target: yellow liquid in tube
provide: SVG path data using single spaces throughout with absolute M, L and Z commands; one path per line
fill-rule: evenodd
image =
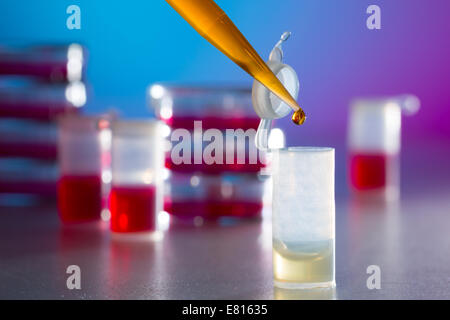
M 305 116 L 303 111 L 294 99 L 258 54 L 234 24 L 219 6 L 213 0 L 166 0 L 196 31 L 207 40 L 228 57 L 287 104 L 297 113 L 296 117 L 297 121 L 293 119 L 294 123 L 301 124 L 305 121 Z
M 273 238 L 273 258 L 274 280 L 280 284 L 287 284 L 292 283 L 301 285 L 311 283 L 321 284 L 325 286 L 333 285 L 334 279 L 334 239 L 319 241 L 310 241 L 286 243 Z

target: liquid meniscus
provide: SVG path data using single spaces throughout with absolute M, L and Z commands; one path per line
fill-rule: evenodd
M 273 261 L 274 279 L 277 284 L 282 287 L 291 284 L 313 284 L 332 285 L 334 281 L 334 240 L 332 239 L 317 241 L 289 242 L 284 242 L 278 239 L 273 239 Z

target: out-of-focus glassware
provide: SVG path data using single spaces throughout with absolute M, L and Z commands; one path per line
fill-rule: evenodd
M 67 45 L 57 45 L 39 46 L 24 48 L 0 48 L 0 75 L 15 75 L 33 77 L 42 80 L 54 82 L 68 82 L 81 81 L 83 77 L 86 60 L 86 50 L 79 44 L 74 43 Z
M 80 109 L 86 103 L 86 89 L 83 80 L 86 58 L 86 50 L 78 44 L 68 45 L 48 45 L 29 47 L 0 47 L 0 160 L 2 164 L 0 178 L 0 193 L 8 193 L 2 197 L 2 203 L 14 203 L 31 194 L 33 198 L 39 201 L 43 200 L 49 196 L 56 196 L 57 192 L 58 170 L 58 136 L 57 119 L 69 114 L 74 115 L 79 113 Z
M 59 154 L 60 176 L 58 184 L 58 202 L 59 214 L 62 221 L 68 223 L 90 221 L 100 219 L 103 197 L 102 189 L 105 178 L 105 167 L 108 157 L 108 145 L 110 145 L 109 121 L 106 117 L 98 116 L 91 116 L 72 115 L 63 117 L 59 121 L 59 127 L 58 148 Z
M 0 80 L 0 118 L 8 117 L 32 119 L 49 121 L 60 115 L 68 113 L 77 113 L 80 107 L 84 106 L 86 99 L 86 90 L 85 85 L 81 82 L 75 82 L 68 84 L 54 84 L 38 83 L 25 79 L 14 77 L 10 77 L 7 79 Z
M 56 194 L 56 189 L 58 177 L 58 166 L 53 162 L 43 161 L 24 158 L 0 158 L 0 194 L 23 194 L 40 196 L 54 198 Z
M 20 157 L 56 161 L 57 157 L 57 127 L 55 123 L 50 123 L 17 119 L 9 118 L 0 119 L 0 157 Z
M 123 120 L 113 122 L 112 157 L 112 185 L 110 199 L 111 223 L 111 230 L 120 233 L 156 231 L 158 214 L 162 211 L 162 193 L 164 154 L 164 143 L 162 133 L 162 123 L 156 120 Z
M 380 197 L 386 200 L 396 200 L 399 195 L 399 158 L 401 142 L 401 119 L 402 111 L 407 114 L 413 114 L 419 110 L 420 102 L 417 97 L 410 95 L 402 95 L 393 97 L 369 99 L 358 99 L 353 101 L 351 105 L 348 135 L 349 161 L 349 178 L 352 189 L 358 196 Z
M 266 167 L 265 154 L 258 151 L 254 143 L 257 128 L 260 120 L 253 110 L 251 93 L 250 89 L 227 87 L 192 87 L 155 84 L 149 87 L 148 92 L 149 101 L 157 117 L 165 123 L 164 132 L 170 147 L 166 155 L 166 168 L 170 170 L 165 189 L 165 210 L 175 217 L 187 221 L 212 220 L 216 221 L 222 217 L 249 218 L 261 217 L 265 180 L 260 178 L 260 171 Z M 220 142 L 214 152 L 223 161 L 208 161 L 204 155 L 213 142 Z M 181 148 L 190 154 L 181 160 L 176 157 Z M 208 133 L 213 133 L 217 138 L 205 138 Z M 188 139 L 179 138 L 181 133 L 188 135 Z
M 241 174 L 225 174 L 218 176 L 213 176 L 201 174 L 197 174 L 189 175 L 172 172 L 169 177 L 165 192 L 164 210 L 171 213 L 177 218 L 184 221 L 196 218 L 198 223 L 199 219 L 215 220 L 223 217 L 244 218 L 259 218 L 263 208 L 264 184 L 252 174 L 247 175 Z
M 251 128 L 255 129 L 258 127 L 259 119 L 251 107 L 251 90 L 237 87 L 195 87 L 158 84 L 152 84 L 148 90 L 148 97 L 150 105 L 154 110 L 156 115 L 173 129 L 180 128 L 184 128 L 190 130 L 194 129 L 194 120 L 202 121 L 202 128 L 205 129 L 213 128 L 221 130 L 232 129 L 247 129 Z

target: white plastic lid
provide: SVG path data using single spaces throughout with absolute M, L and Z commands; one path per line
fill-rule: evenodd
M 269 148 L 269 136 L 273 119 L 281 118 L 286 116 L 292 111 L 290 107 L 258 81 L 256 79 L 253 84 L 252 93 L 252 102 L 254 110 L 261 119 L 255 139 L 255 143 L 258 149 L 266 152 Z M 281 46 L 283 42 L 289 38 L 291 32 L 285 32 L 270 53 L 269 60 L 267 64 L 294 99 L 297 99 L 299 91 L 299 81 L 296 73 L 292 67 L 282 63 L 283 53 Z
M 259 81 L 255 80 L 253 84 L 252 93 L 252 100 L 254 109 L 260 118 L 265 119 L 275 119 L 284 117 L 289 114 L 292 110 L 288 105 L 275 95 L 263 85 Z M 292 67 L 282 63 L 283 53 L 281 46 L 281 44 L 289 38 L 290 34 L 289 32 L 285 32 L 281 37 L 280 41 L 276 44 L 271 53 L 267 65 L 270 68 L 294 99 L 298 98 L 299 86 L 299 81 L 296 73 Z
M 407 115 L 416 113 L 420 105 L 418 98 L 412 95 L 400 95 L 402 96 L 372 99 L 357 99 L 351 105 L 348 137 L 349 149 L 370 152 L 380 152 L 388 154 L 396 154 L 400 149 L 401 115 L 403 109 Z

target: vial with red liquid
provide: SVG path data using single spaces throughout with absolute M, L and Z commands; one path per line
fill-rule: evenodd
M 58 204 L 59 216 L 64 223 L 72 223 L 94 221 L 100 219 L 102 207 L 103 189 L 103 181 L 105 177 L 105 161 L 106 155 L 109 151 L 110 141 L 110 136 L 108 120 L 101 117 L 92 116 L 70 115 L 59 119 L 58 152 L 60 171 L 60 177 L 58 183 Z
M 161 122 L 154 120 L 124 120 L 114 122 L 112 128 L 113 135 L 112 142 L 112 183 L 109 204 L 111 215 L 110 229 L 115 233 L 151 232 L 157 230 L 157 217 L 162 208 L 162 191 L 164 155 L 164 144 L 161 131 Z
M 391 97 L 368 99 L 360 99 L 353 101 L 350 111 L 350 118 L 348 135 L 349 155 L 349 179 L 352 190 L 358 195 L 380 197 L 386 200 L 396 200 L 399 195 L 399 157 L 401 142 L 401 113 L 414 114 L 419 109 L 420 105 L 419 99 L 411 94 Z

